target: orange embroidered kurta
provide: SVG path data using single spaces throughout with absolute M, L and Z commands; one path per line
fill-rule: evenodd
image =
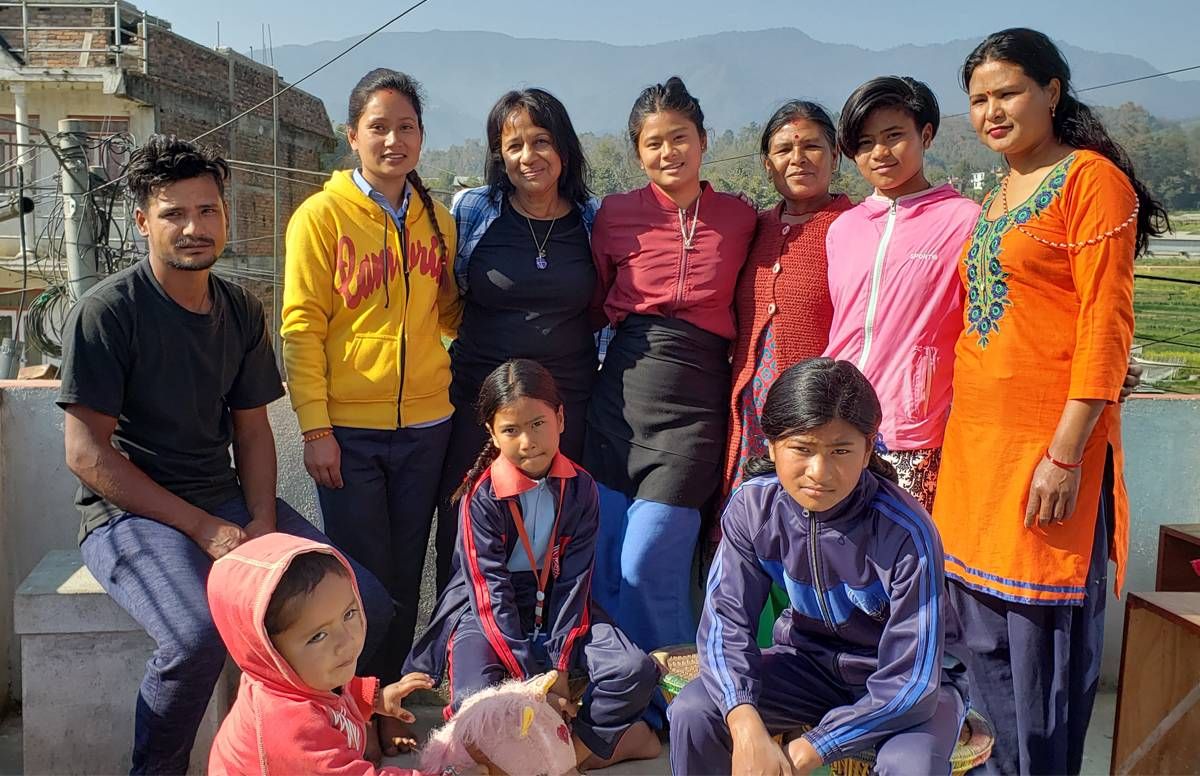
M 1110 237 L 1095 240 L 1130 218 L 1137 198 L 1126 176 L 1103 155 L 1077 150 L 1058 164 L 1029 198 L 994 220 L 987 216 L 996 189 L 985 200 L 981 217 L 963 253 L 959 271 L 967 293 L 964 330 L 956 346 L 952 403 L 933 515 L 943 538 L 947 575 L 968 586 L 1011 601 L 1042 604 L 1078 604 L 1083 600 L 1108 447 L 1114 450 L 1114 530 L 1112 540 L 1119 592 L 1127 552 L 1128 502 L 1123 480 L 1118 396 L 1125 376 L 1133 332 L 1133 263 L 1137 225 L 1131 223 Z M 1068 399 L 1108 401 L 1085 447 L 1079 496 L 1074 514 L 1061 525 L 1025 528 L 1024 517 L 1033 472 L 1046 453 Z M 1071 249 L 1047 246 L 1022 233 L 1022 229 L 1047 241 L 1076 245 Z

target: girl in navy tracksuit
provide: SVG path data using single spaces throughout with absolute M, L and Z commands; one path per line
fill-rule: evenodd
M 946 601 L 941 543 L 929 515 L 895 483 L 895 471 L 873 452 L 882 410 L 868 380 L 849 362 L 815 358 L 787 369 L 770 389 L 761 418 L 770 457 L 747 463 L 747 480 L 731 497 L 722 520 L 724 535 L 710 572 L 697 642 L 701 677 L 687 686 L 670 707 L 673 773 L 807 774 L 821 765 L 873 746 L 878 773 L 946 773 L 967 708 L 961 669 L 943 669 L 944 634 L 952 611 Z M 773 646 L 761 651 L 756 644 L 757 619 L 773 582 L 786 590 L 791 603 L 774 625 Z M 782 747 L 771 738 L 783 733 Z
M 634 645 L 589 598 L 598 524 L 597 488 L 591 477 L 559 452 L 559 438 L 564 428 L 563 404 L 550 373 L 534 361 L 521 359 L 505 362 L 488 376 L 479 390 L 478 418 L 490 437 L 453 500 L 461 500 L 459 536 L 449 584 L 439 598 L 429 628 L 406 663 L 405 671 L 423 671 L 438 679 L 449 673 L 453 711 L 471 694 L 502 681 L 556 669 L 561 675 L 552 695 L 566 699 L 568 673 L 586 673 L 590 685 L 574 723 L 574 742 L 580 765 L 598 768 L 621 760 L 657 757 L 659 739 L 641 719 L 660 678 L 656 663 Z

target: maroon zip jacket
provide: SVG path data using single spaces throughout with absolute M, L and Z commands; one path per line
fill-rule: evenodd
M 683 215 L 674 202 L 653 183 L 628 193 L 608 195 L 602 202 L 592 232 L 592 251 L 598 274 L 596 307 L 603 307 L 603 317 L 614 326 L 632 313 L 680 319 L 731 341 L 735 333 L 733 297 L 739 271 L 746 260 L 757 217 L 754 209 L 736 196 L 715 191 L 707 182 L 701 182 L 701 196 Z M 692 234 L 692 250 L 685 250 L 683 230 Z

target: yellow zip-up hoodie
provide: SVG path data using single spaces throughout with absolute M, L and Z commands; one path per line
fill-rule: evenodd
M 398 231 L 382 208 L 359 189 L 348 171 L 339 171 L 296 210 L 287 227 L 285 277 L 282 317 L 283 353 L 290 395 L 302 432 L 332 426 L 391 430 L 435 421 L 451 414 L 449 357 L 440 336 L 454 337 L 461 314 L 461 301 L 455 285 L 451 263 L 456 251 L 456 229 L 452 216 L 440 202 L 434 202 L 438 225 L 447 243 L 444 260 L 424 205 L 414 192 L 405 217 L 406 244 L 401 247 Z

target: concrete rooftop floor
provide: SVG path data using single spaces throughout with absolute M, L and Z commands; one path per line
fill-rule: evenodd
M 1102 776 L 1110 772 L 1109 766 L 1112 742 L 1112 731 L 1115 712 L 1115 692 L 1102 692 L 1098 697 L 1087 741 L 1082 772 L 1084 776 Z M 0 723 L 0 776 L 21 776 L 21 717 L 14 715 Z M 668 754 L 665 746 L 663 752 L 657 760 L 621 764 L 602 771 L 592 771 L 607 776 L 658 776 L 670 773 Z M 423 734 L 441 721 L 440 707 L 422 706 L 414 709 L 418 717 L 418 729 Z M 385 759 L 386 764 L 404 767 L 416 767 L 415 754 Z

